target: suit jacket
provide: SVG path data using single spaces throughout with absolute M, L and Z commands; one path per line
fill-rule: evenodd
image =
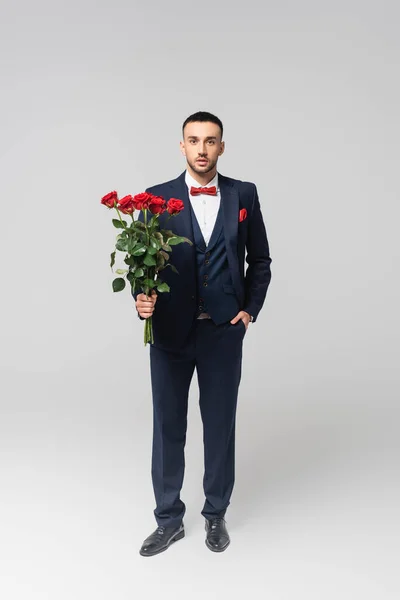
M 226 250 L 233 284 L 241 309 L 252 315 L 254 323 L 264 303 L 271 278 L 271 260 L 266 230 L 261 211 L 260 204 L 255 184 L 227 177 L 218 172 Z M 171 291 L 166 293 L 159 293 L 153 316 L 153 326 L 156 345 L 165 345 L 168 335 L 176 339 L 183 338 L 188 327 L 192 326 L 196 305 L 196 293 L 197 281 L 195 248 L 189 244 L 183 243 L 173 247 L 170 259 L 180 274 L 175 273 L 168 267 L 160 272 L 161 279 L 170 285 Z M 188 208 L 190 200 L 184 172 L 175 179 L 150 187 L 146 191 L 163 197 L 167 200 L 172 197 L 181 199 Z M 159 216 L 160 228 L 171 229 L 178 235 L 194 240 L 190 211 L 186 207 L 177 217 L 172 217 L 166 224 L 167 212 Z M 247 217 L 239 223 L 239 211 L 246 208 Z M 139 219 L 143 222 L 143 213 L 139 212 Z M 244 269 L 245 260 L 248 265 L 245 273 Z M 161 335 L 157 337 L 157 329 Z

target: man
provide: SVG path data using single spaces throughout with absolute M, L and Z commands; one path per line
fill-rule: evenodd
M 184 243 L 173 247 L 171 259 L 179 273 L 166 268 L 160 277 L 170 285 L 170 292 L 157 294 L 153 291 L 151 298 L 140 292 L 133 293 L 140 319 L 153 317 L 154 344 L 150 344 L 150 359 L 153 407 L 152 479 L 156 502 L 155 515 L 158 527 L 144 542 L 140 550 L 142 556 L 151 556 L 167 549 L 171 543 L 185 537 L 183 521 L 186 506 L 180 498 L 185 466 L 184 449 L 186 438 L 188 395 L 193 372 L 197 369 L 200 397 L 199 401 L 203 426 L 205 503 L 201 514 L 205 517 L 207 548 L 217 552 L 225 551 L 230 541 L 224 517 L 229 504 L 234 482 L 235 417 L 241 370 L 243 340 L 250 322 L 254 323 L 263 305 L 271 277 L 269 247 L 255 184 L 226 177 L 217 171 L 217 160 L 224 153 L 223 126 L 219 118 L 207 112 L 197 112 L 186 119 L 183 125 L 183 141 L 179 144 L 187 163 L 186 170 L 177 178 L 145 190 L 168 199 L 172 197 L 182 199 L 186 208 L 173 220 L 173 233 L 189 238 L 194 245 Z M 160 216 L 160 228 L 168 228 L 165 213 Z M 244 274 L 245 247 L 248 267 Z

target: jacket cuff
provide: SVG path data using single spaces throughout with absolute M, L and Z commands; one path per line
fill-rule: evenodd
M 256 319 L 258 315 L 258 313 L 255 308 L 251 306 L 246 306 L 248 307 L 244 307 L 242 310 L 246 312 L 253 317 L 252 323 L 256 322 Z

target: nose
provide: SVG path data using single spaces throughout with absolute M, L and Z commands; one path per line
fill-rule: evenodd
M 198 151 L 200 156 L 205 156 L 206 154 L 206 146 L 204 141 L 200 141 L 199 144 L 199 149 Z

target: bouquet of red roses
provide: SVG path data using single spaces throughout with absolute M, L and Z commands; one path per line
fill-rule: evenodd
M 115 278 L 112 283 L 113 291 L 118 292 L 123 290 L 126 286 L 125 277 L 128 281 L 133 292 L 140 290 L 149 297 L 155 288 L 161 293 L 170 291 L 169 285 L 160 278 L 159 273 L 169 266 L 174 272 L 178 273 L 177 269 L 169 262 L 171 247 L 184 242 L 193 244 L 188 238 L 177 236 L 169 229 L 160 229 L 159 216 L 167 211 L 169 215 L 167 221 L 172 217 L 176 216 L 185 208 L 182 200 L 174 198 L 165 201 L 163 197 L 144 192 L 134 196 L 128 195 L 118 200 L 117 191 L 112 191 L 101 198 L 101 203 L 110 209 L 114 208 L 117 212 L 118 218 L 112 220 L 113 224 L 120 232 L 116 238 L 115 250 L 111 253 L 111 261 L 110 266 L 112 271 L 115 263 L 116 250 L 126 253 L 124 259 L 127 269 L 117 269 L 116 274 L 124 276 Z M 148 342 L 154 343 L 152 323 L 152 317 L 145 319 L 144 338 L 145 347 Z M 143 220 L 133 218 L 135 210 L 142 211 Z M 129 225 L 121 216 L 121 213 L 131 216 L 132 221 Z

